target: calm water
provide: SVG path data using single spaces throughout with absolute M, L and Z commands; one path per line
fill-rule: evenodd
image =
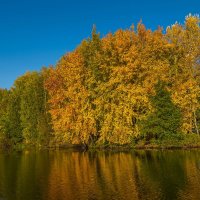
M 86 199 L 91 200 L 105 199 L 112 200 L 143 200 L 147 199 L 152 200 L 161 199 L 200 200 L 200 150 L 193 150 L 189 151 L 153 151 L 113 152 L 101 152 L 97 153 L 85 152 L 55 151 L 44 151 L 36 152 L 28 151 L 21 153 L 0 153 L 0 200 L 74 200 L 78 199 L 82 200 Z

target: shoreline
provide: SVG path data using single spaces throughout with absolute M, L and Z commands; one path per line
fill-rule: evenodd
M 128 146 L 109 146 L 105 147 L 103 146 L 93 147 L 89 147 L 86 149 L 81 145 L 66 145 L 64 146 L 57 146 L 47 147 L 41 146 L 39 147 L 35 146 L 29 147 L 25 147 L 21 149 L 12 148 L 8 150 L 14 151 L 18 151 L 33 150 L 48 150 L 52 151 L 67 150 L 71 151 L 88 152 L 93 152 L 97 151 L 104 152 L 115 152 L 132 151 L 136 150 L 137 151 L 143 150 L 147 151 L 160 150 L 160 151 L 167 150 L 189 150 L 200 149 L 200 145 L 191 145 L 185 146 L 187 145 L 181 146 L 161 146 L 151 145 L 137 146 L 133 147 L 126 145 Z M 3 150 L 2 148 L 1 150 Z

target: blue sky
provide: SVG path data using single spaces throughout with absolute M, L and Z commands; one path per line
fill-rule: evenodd
M 63 54 L 74 49 L 85 38 L 89 37 L 93 24 L 96 24 L 97 31 L 101 33 L 101 37 L 109 32 L 113 32 L 120 28 L 129 28 L 133 23 L 135 24 L 141 19 L 148 28 L 154 29 L 159 25 L 165 27 L 172 24 L 176 21 L 183 23 L 186 15 L 190 13 L 195 14 L 200 14 L 200 0 L 137 0 L 78 0 L 4 0 L 0 0 L 0 88 L 9 88 L 17 77 L 30 70 L 38 70 L 43 66 L 47 66 L 51 64 L 55 64 Z

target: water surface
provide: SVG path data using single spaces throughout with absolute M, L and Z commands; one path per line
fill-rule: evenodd
M 121 152 L 80 152 L 63 150 L 61 151 L 27 151 L 19 153 L 0 153 L 0 200 L 84 200 L 84 199 L 93 200 L 103 199 L 114 200 L 157 200 L 167 199 L 171 200 L 175 199 L 186 200 L 200 200 L 200 150 L 158 151 L 143 151 Z

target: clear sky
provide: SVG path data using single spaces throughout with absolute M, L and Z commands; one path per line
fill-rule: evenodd
M 200 14 L 200 0 L 112 0 L 27 0 L 0 0 L 0 88 L 9 88 L 17 77 L 30 70 L 38 70 L 43 66 L 47 66 L 51 64 L 55 64 L 63 54 L 74 49 L 85 38 L 89 37 L 93 24 L 96 24 L 97 30 L 103 36 L 109 32 L 113 32 L 120 28 L 129 28 L 133 23 L 135 24 L 141 19 L 148 28 L 155 29 L 159 25 L 165 27 L 172 24 L 176 21 L 183 23 L 186 15 L 190 13 L 195 14 Z

